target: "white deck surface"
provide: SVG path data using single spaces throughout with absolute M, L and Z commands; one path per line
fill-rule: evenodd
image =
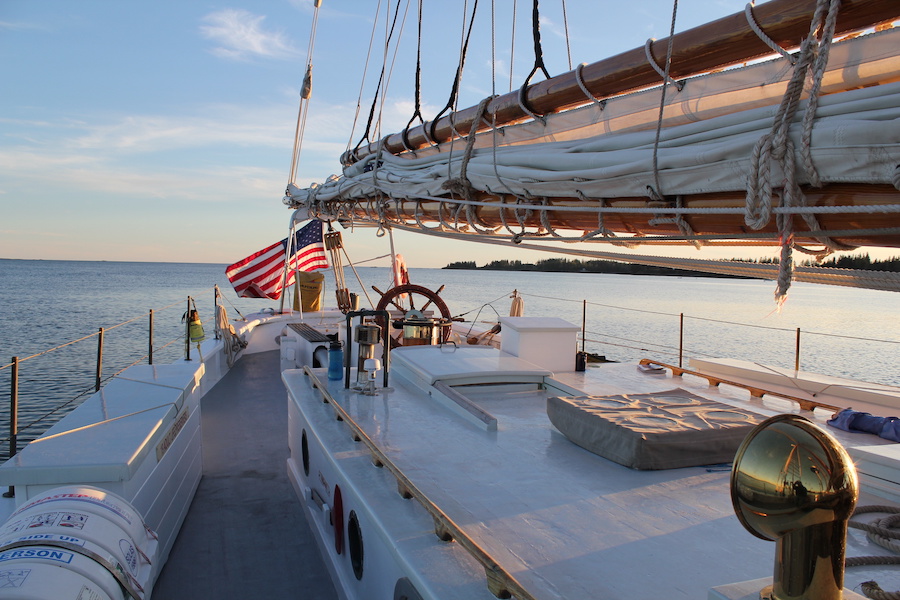
M 336 399 L 403 471 L 430 498 L 538 598 L 616 598 L 639 599 L 706 598 L 710 587 L 771 576 L 776 544 L 755 538 L 741 526 L 733 511 L 729 492 L 730 464 L 659 471 L 635 471 L 585 451 L 554 429 L 546 415 L 547 392 L 509 387 L 455 388 L 498 419 L 498 431 L 485 431 L 420 392 L 399 377 L 400 368 L 393 369 L 390 392 L 368 397 L 344 391 L 340 382 L 329 383 Z M 682 387 L 715 400 L 754 409 L 767 416 L 787 411 L 785 403 L 746 402 L 741 394 L 707 388 L 707 384 L 638 372 L 634 365 L 608 364 L 557 377 L 564 384 L 591 394 L 644 393 Z M 849 588 L 866 579 L 886 580 L 883 569 L 849 569 L 846 582 Z M 318 427 L 342 427 L 325 404 L 308 408 Z M 852 434 L 828 429 L 847 445 L 878 445 L 887 442 L 865 434 Z M 848 556 L 878 553 L 855 531 L 849 542 Z M 865 496 L 861 504 L 884 503 Z M 446 363 L 438 368 L 441 373 L 453 370 Z

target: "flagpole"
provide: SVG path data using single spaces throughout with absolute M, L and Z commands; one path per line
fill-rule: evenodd
M 283 313 L 284 307 L 285 288 L 289 269 L 290 269 L 290 258 L 293 256 L 295 240 L 295 225 L 294 214 L 292 213 L 290 222 L 288 243 L 285 246 L 285 253 L 284 266 L 282 276 L 279 313 Z

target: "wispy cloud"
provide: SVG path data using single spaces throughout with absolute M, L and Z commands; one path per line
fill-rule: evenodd
M 26 30 L 47 30 L 46 26 L 36 24 L 32 23 L 20 22 L 0 21 L 0 31 L 5 30 L 9 31 Z
M 245 10 L 237 9 L 224 9 L 206 15 L 200 28 L 202 35 L 215 43 L 212 52 L 218 56 L 234 60 L 248 60 L 255 57 L 270 58 L 294 58 L 300 53 L 292 44 L 284 32 L 264 29 L 265 15 L 255 15 Z
M 29 136 L 17 135 L 18 145 L 0 146 L 0 198 L 11 197 L 25 190 L 45 189 L 48 172 L 66 195 L 73 190 L 141 197 L 176 198 L 191 202 L 211 199 L 261 197 L 282 190 L 288 171 L 295 115 L 293 106 L 276 104 L 267 107 L 231 105 L 207 106 L 202 114 L 164 115 L 132 115 L 93 121 L 48 123 L 37 129 L 29 128 Z M 333 105 L 324 109 L 308 125 L 304 146 L 303 171 L 312 180 L 320 181 L 339 168 L 337 158 L 345 148 L 347 139 L 346 124 L 352 121 L 353 105 Z M 210 194 L 210 181 L 225 182 L 214 194 Z M 190 157 L 183 165 L 172 159 L 174 155 Z M 10 125 L 21 124 L 8 119 Z

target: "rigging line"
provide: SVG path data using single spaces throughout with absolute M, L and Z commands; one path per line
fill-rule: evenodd
M 438 121 L 442 115 L 456 104 L 459 87 L 464 67 L 465 60 L 478 6 L 478 0 L 474 0 L 471 17 L 469 23 L 468 30 L 463 41 L 460 55 L 460 59 L 452 87 L 450 96 L 447 103 L 430 123 L 429 132 L 431 140 L 436 143 L 436 126 Z
M 535 60 L 532 70 L 525 82 L 526 86 L 530 81 L 531 78 L 539 68 L 548 80 L 551 78 L 544 62 L 541 40 L 540 27 L 540 21 L 539 0 L 533 0 L 532 19 L 532 27 L 533 41 Z
M 421 111 L 421 53 L 422 31 L 422 12 L 423 0 L 418 0 L 417 7 L 417 47 L 415 77 L 414 102 L 414 110 L 413 114 L 402 132 L 402 136 L 404 147 L 410 150 L 410 144 L 408 136 L 409 127 L 418 116 L 421 125 L 424 125 L 424 120 Z
M 368 293 L 363 283 L 359 274 L 356 270 L 353 262 L 350 258 L 345 248 L 342 244 L 341 249 L 347 261 L 347 262 L 354 274 L 369 303 L 370 306 L 374 308 L 376 304 L 372 302 L 371 298 Z
M 98 336 L 99 331 L 79 338 L 17 360 L 20 364 L 28 360 L 36 358 L 88 339 Z M 104 328 L 105 333 L 120 326 L 134 322 L 149 315 L 149 313 L 144 313 L 125 321 L 109 327 Z M 153 310 L 156 312 L 165 310 L 177 305 L 183 305 L 183 300 L 178 301 L 162 307 Z M 0 366 L 0 371 L 12 367 L 13 363 L 8 363 Z M 197 294 L 196 298 L 206 294 L 210 290 L 204 290 Z
M 388 70 L 388 75 L 385 81 L 385 84 L 382 90 L 381 107 L 379 111 L 376 129 L 376 135 L 380 137 L 383 113 L 387 98 L 387 94 L 390 84 L 394 68 L 397 63 L 397 57 L 400 45 L 399 40 L 402 37 L 410 5 L 410 0 L 406 0 L 406 6 L 397 37 L 399 41 L 395 42 L 393 55 L 390 62 L 390 67 Z
M 452 177 L 451 170 L 452 160 L 454 153 L 456 137 L 461 137 L 455 126 L 453 119 L 453 113 L 456 109 L 458 104 L 457 99 L 451 95 L 452 109 L 448 117 L 449 122 L 452 135 L 449 140 L 449 157 L 447 163 L 447 177 L 448 181 Z M 466 53 L 467 43 L 466 34 L 466 23 L 468 12 L 468 0 L 463 2 L 462 21 L 460 29 L 460 38 L 459 59 L 458 66 L 464 64 Z M 431 133 L 434 133 L 434 124 L 432 122 Z M 473 9 L 472 19 L 473 23 L 475 14 Z M 461 78 L 461 73 L 458 69 L 457 75 Z M 477 9 L 477 2 L 473 8 Z M 434 118 L 437 122 L 439 116 Z M 457 208 L 457 215 L 460 209 Z
M 677 0 L 673 0 L 673 6 L 670 30 L 667 46 L 666 60 L 662 84 L 658 118 L 653 149 L 652 163 L 655 187 L 655 193 L 662 196 L 663 193 L 660 184 L 658 166 L 658 151 L 661 133 L 664 110 L 668 85 L 670 79 L 669 74 L 670 71 L 677 12 Z
M 496 97 L 496 32 L 495 9 L 495 0 L 491 0 L 491 95 Z
M 361 105 L 369 62 L 372 54 L 375 34 L 377 30 L 382 0 L 378 0 L 378 4 L 375 11 L 375 17 L 368 47 L 366 58 L 363 69 L 363 75 L 361 79 L 360 89 L 353 121 L 345 152 L 349 152 L 361 109 Z
M 514 69 L 515 47 L 517 12 L 517 8 L 518 0 L 513 0 L 512 24 L 511 31 L 510 56 L 509 85 L 509 92 L 511 92 L 513 88 L 513 75 Z
M 383 60 L 378 82 L 373 96 L 373 100 L 370 109 L 365 131 L 362 137 L 353 149 L 354 154 L 356 150 L 358 150 L 364 141 L 371 141 L 369 137 L 377 106 L 382 84 L 384 80 L 387 63 L 388 48 L 398 17 L 401 0 L 397 0 L 396 6 L 393 19 L 391 23 L 389 32 L 386 34 L 385 47 L 383 54 Z M 388 4 L 387 10 L 391 9 Z
M 540 295 L 520 292 L 522 296 L 565 302 L 580 303 L 585 302 L 591 306 L 635 312 L 660 316 L 679 317 L 681 313 L 671 313 L 605 304 L 593 301 Z M 796 328 L 783 328 L 757 325 L 735 321 L 727 321 L 684 314 L 684 318 L 701 321 L 759 329 L 792 333 L 796 332 Z M 874 338 L 868 338 L 803 330 L 803 335 L 816 335 L 861 341 L 867 341 L 900 344 L 900 340 L 889 340 Z M 594 335 L 609 335 L 601 333 L 590 331 Z
M 535 60 L 532 68 L 519 90 L 518 101 L 520 108 L 527 114 L 536 120 L 543 120 L 543 114 L 539 114 L 528 104 L 527 97 L 527 89 L 533 76 L 540 69 L 548 81 L 551 77 L 544 63 L 539 23 L 540 19 L 539 0 L 533 0 L 532 19 L 532 34 Z
M 569 70 L 572 70 L 572 62 L 569 33 L 568 24 L 567 12 L 566 5 L 566 0 L 562 0 L 562 11 L 564 28 L 566 45 L 568 64 Z
M 289 173 L 289 183 L 296 180 L 305 129 L 306 117 L 312 90 L 312 60 L 316 36 L 320 2 L 316 1 L 314 5 L 314 11 L 311 26 L 307 54 L 306 68 L 300 94 L 300 103 L 293 148 L 291 167 Z

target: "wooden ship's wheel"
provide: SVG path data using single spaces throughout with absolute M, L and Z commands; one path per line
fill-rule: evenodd
M 401 312 L 400 317 L 392 318 L 392 323 L 402 323 L 407 319 L 407 315 L 422 315 L 433 304 L 435 309 L 441 314 L 441 321 L 446 324 L 440 325 L 440 339 L 442 343 L 448 341 L 452 330 L 449 326 L 452 316 L 445 302 L 440 298 L 439 293 L 443 288 L 433 291 L 423 286 L 412 284 L 403 284 L 392 288 L 383 293 L 373 286 L 373 289 L 381 295 L 375 310 L 392 310 Z M 402 346 L 402 335 L 396 337 L 391 335 L 392 347 Z M 381 327 L 388 327 L 392 329 L 391 325 L 384 323 L 382 317 L 376 317 L 376 323 Z M 417 297 L 420 305 L 417 309 Z

